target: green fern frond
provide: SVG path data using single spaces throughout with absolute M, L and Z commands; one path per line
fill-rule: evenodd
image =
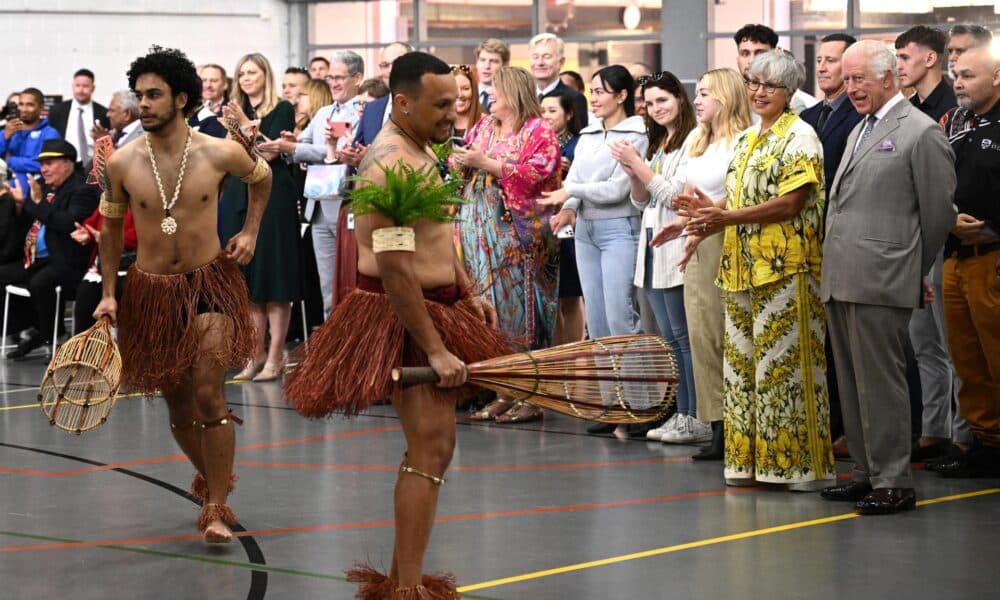
M 463 181 L 452 178 L 442 181 L 433 166 L 417 169 L 398 161 L 395 167 L 378 164 L 385 177 L 385 183 L 381 185 L 359 176 L 352 177 L 347 180 L 363 184 L 351 192 L 352 207 L 356 216 L 378 213 L 388 217 L 398 226 L 404 226 L 420 218 L 440 222 L 454 221 L 454 208 L 465 201 L 457 194 Z

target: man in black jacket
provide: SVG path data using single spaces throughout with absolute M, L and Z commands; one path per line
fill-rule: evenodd
M 96 121 L 104 128 L 111 129 L 107 114 L 107 107 L 91 100 L 95 89 L 94 74 L 88 69 L 80 69 L 73 74 L 73 98 L 54 105 L 49 111 L 48 120 L 62 138 L 69 142 L 76 150 L 76 160 L 85 168 L 89 169 L 91 163 L 94 141 L 89 134 Z
M 24 190 L 18 184 L 10 190 L 16 204 L 14 221 L 17 227 L 27 227 L 28 231 L 24 238 L 24 255 L 0 266 L 0 286 L 11 284 L 26 287 L 31 295 L 30 301 L 34 314 L 33 318 L 25 316 L 13 321 L 16 330 L 34 321 L 37 328 L 29 332 L 14 351 L 8 353 L 7 358 L 20 359 L 38 347 L 48 344 L 58 332 L 53 329 L 57 309 L 55 287 L 61 286 L 63 299 L 71 294 L 86 271 L 91 249 L 74 241 L 70 235 L 75 229 L 75 223 L 82 222 L 95 211 L 99 198 L 99 188 L 86 184 L 83 174 L 75 170 L 76 152 L 72 145 L 62 139 L 53 139 L 45 142 L 38 157 L 41 167 L 42 184 L 29 177 L 30 190 Z

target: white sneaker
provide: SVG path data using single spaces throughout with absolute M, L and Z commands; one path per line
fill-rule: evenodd
M 710 441 L 712 438 L 712 431 L 710 426 L 699 421 L 694 417 L 683 415 L 676 430 L 672 432 L 669 432 L 662 437 L 661 441 L 669 443 L 688 444 Z
M 663 435 L 676 429 L 678 421 L 679 414 L 675 413 L 662 425 L 654 429 L 649 430 L 646 435 L 647 439 L 651 441 L 661 441 Z

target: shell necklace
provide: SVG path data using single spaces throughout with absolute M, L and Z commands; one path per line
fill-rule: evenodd
M 173 235 L 177 230 L 177 222 L 170 213 L 178 200 L 185 172 L 186 164 L 191 145 L 192 131 L 188 126 L 186 143 L 183 152 L 177 180 L 172 199 L 168 202 L 162 183 L 151 144 L 148 136 L 143 136 L 150 159 L 153 172 L 164 209 L 164 217 L 161 223 L 161 230 L 168 235 Z

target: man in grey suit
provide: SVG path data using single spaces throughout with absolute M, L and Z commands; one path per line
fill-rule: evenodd
M 833 181 L 827 220 L 821 288 L 837 370 L 842 412 L 851 456 L 856 460 L 852 483 L 823 490 L 823 498 L 856 502 L 855 509 L 862 514 L 887 514 L 915 508 L 916 499 L 910 471 L 910 428 L 908 394 L 904 371 L 904 350 L 912 311 L 923 304 L 922 282 L 957 218 L 952 202 L 956 183 L 953 152 L 939 126 L 901 96 L 894 54 L 877 41 L 867 40 L 852 45 L 843 55 L 843 68 L 851 103 L 866 118 L 856 126 L 847 140 L 845 156 Z

